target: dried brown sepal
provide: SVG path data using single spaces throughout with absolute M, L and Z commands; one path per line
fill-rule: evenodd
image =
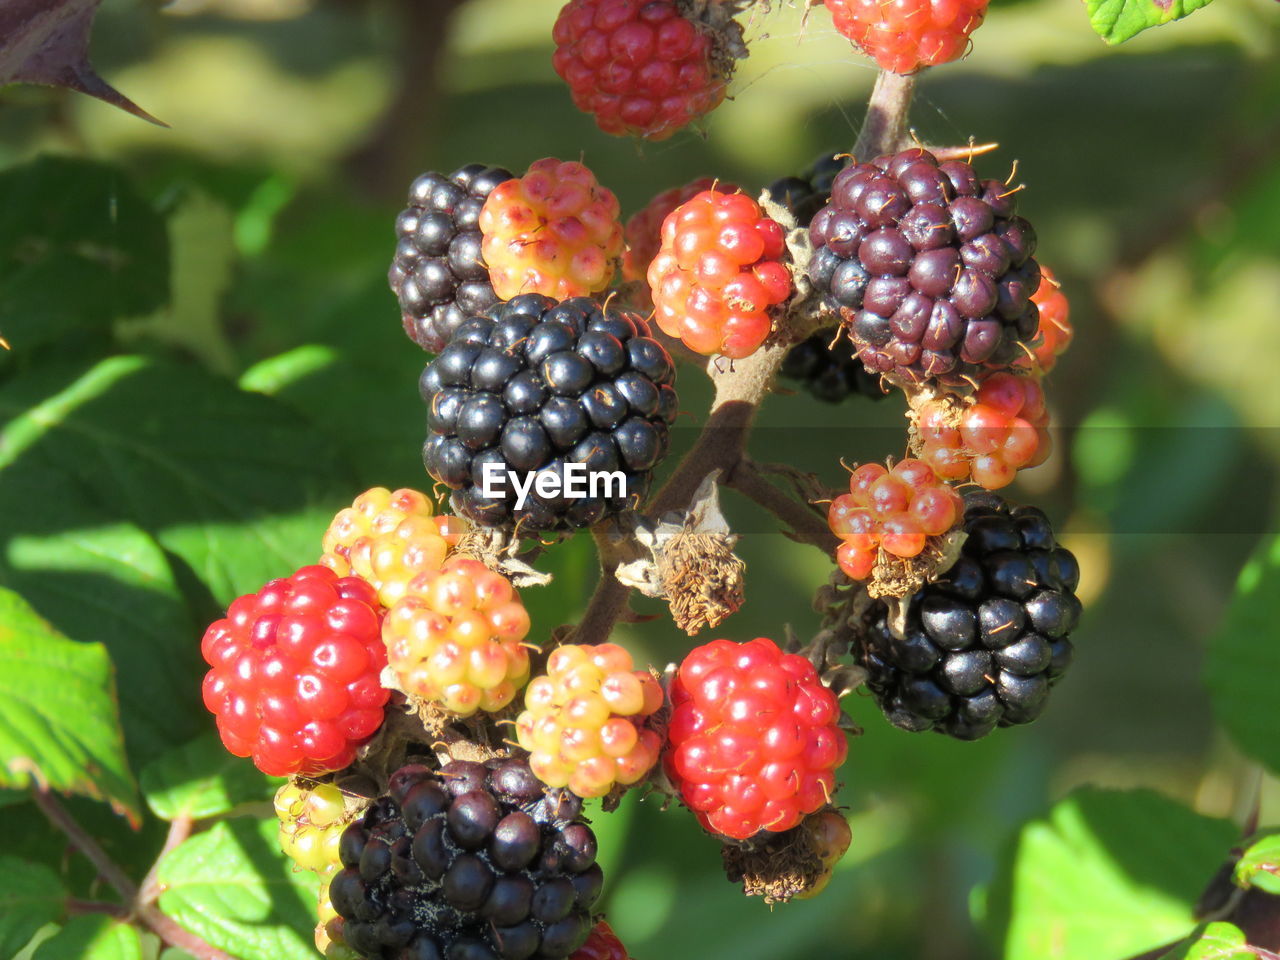
M 829 806 L 812 814 L 796 827 L 780 833 L 759 835 L 743 842 L 725 842 L 722 848 L 723 867 L 730 882 L 741 884 L 745 896 L 761 896 L 768 905 L 814 895 L 829 880 L 832 868 L 844 850 L 833 851 L 825 831 L 817 828 L 827 816 L 844 819 Z
M 534 569 L 520 553 L 521 542 L 518 533 L 471 524 L 459 541 L 454 554 L 475 558 L 492 570 L 508 578 L 514 587 L 543 586 L 553 581 L 552 575 Z
M 758 202 L 765 213 L 784 227 L 787 252 L 787 265 L 791 272 L 793 288 L 792 297 L 778 310 L 785 322 L 775 322 L 771 340 L 789 343 L 800 342 L 822 326 L 827 326 L 840 322 L 840 317 L 814 288 L 809 278 L 808 270 L 813 254 L 813 245 L 807 225 L 799 225 L 794 216 L 786 207 L 774 200 L 769 191 L 765 190 L 758 196 Z
M 962 417 L 969 404 L 965 398 L 958 397 L 952 392 L 930 386 L 916 388 L 907 392 L 908 408 L 906 415 L 908 422 L 908 442 L 911 456 L 922 457 L 924 445 L 919 428 L 919 418 L 928 405 L 940 413 L 942 424 L 949 428 L 960 429 Z
M 610 538 L 610 546 L 625 557 L 614 569 L 615 579 L 649 597 L 667 599 L 675 623 L 691 636 L 708 626 L 716 626 L 744 603 L 745 563 L 732 552 L 738 538 L 730 530 L 719 505 L 718 469 L 703 479 L 687 511 L 666 514 L 655 523 L 633 514 L 617 536 Z
M 722 534 L 703 534 L 682 532 L 673 539 L 660 560 L 659 571 L 674 622 L 691 637 L 707 627 L 715 627 L 742 606 L 745 598 L 745 563 L 732 552 L 736 537 Z
M 923 551 L 918 556 L 906 559 L 895 556 L 881 548 L 867 584 L 867 592 L 870 597 L 879 599 L 906 598 L 948 570 L 956 561 L 967 535 L 962 529 L 958 527 L 941 536 L 928 538 Z
M 692 21 L 711 38 L 711 61 L 717 76 L 727 82 L 731 79 L 736 67 L 736 61 L 748 57 L 748 49 L 745 41 L 743 27 L 734 19 L 735 15 L 750 6 L 753 0 L 677 0 L 677 8 L 682 16 Z

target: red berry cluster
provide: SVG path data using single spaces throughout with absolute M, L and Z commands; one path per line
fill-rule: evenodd
M 202 686 L 205 705 L 215 716 L 223 744 L 235 756 L 250 757 L 265 774 L 311 776 L 344 768 L 354 760 L 356 749 L 374 734 L 382 722 L 389 691 L 380 686 L 379 675 L 387 660 L 381 637 L 382 611 L 372 585 L 356 577 L 341 578 L 323 566 L 305 566 L 289 577 L 271 581 L 255 594 L 242 595 L 231 604 L 226 617 L 213 623 L 204 634 L 200 650 L 211 667 Z
M 844 734 L 837 725 L 840 712 L 835 696 L 820 682 L 813 664 L 800 655 L 783 653 L 772 640 L 760 638 L 741 644 L 721 639 L 696 648 L 683 661 L 670 687 L 672 709 L 664 764 L 667 775 L 706 829 L 734 839 L 747 839 L 762 830 L 780 832 L 798 825 L 803 817 L 827 805 L 835 791 L 834 771 L 844 762 L 848 750 Z
M 1051 439 L 1047 430 L 1049 418 L 1040 384 L 1034 379 L 1009 373 L 996 373 L 984 380 L 973 396 L 963 401 L 947 396 L 933 397 L 919 403 L 914 412 L 920 456 L 941 477 L 948 480 L 970 479 L 986 489 L 999 489 L 1011 483 L 1020 469 L 1040 465 L 1051 453 Z
M 777 310 L 792 294 L 792 276 L 786 264 L 785 234 L 781 225 L 764 214 L 758 204 L 745 194 L 705 190 L 674 210 L 663 222 L 660 251 L 650 265 L 647 274 L 659 326 L 669 335 L 678 338 L 697 353 L 740 359 L 754 353 L 770 334 Z
M 958 59 L 966 53 L 970 35 L 983 21 L 989 0 L 897 0 L 887 3 L 876 0 L 824 0 L 838 31 L 858 46 L 883 69 L 902 74 L 912 73 L 921 67 L 938 65 Z
M 940 536 L 952 528 L 961 515 L 962 503 L 960 495 L 943 481 L 928 464 L 916 459 L 905 459 L 890 469 L 875 463 L 860 465 L 850 475 L 849 492 L 834 499 L 829 508 L 828 522 L 831 529 L 843 541 L 836 554 L 838 565 L 851 579 L 864 580 L 871 575 L 880 550 L 902 559 L 914 558 L 922 553 L 929 538 Z
M 592 114 L 603 131 L 615 135 L 632 135 L 661 141 L 719 105 L 725 99 L 727 84 L 713 56 L 713 36 L 681 13 L 680 5 L 672 0 L 570 0 L 560 12 L 552 33 L 557 48 L 552 60 L 556 72 L 568 83 L 575 107 Z

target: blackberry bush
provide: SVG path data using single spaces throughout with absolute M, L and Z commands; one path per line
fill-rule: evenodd
M 421 393 L 428 406 L 429 437 L 422 453 L 428 474 L 454 491 L 451 502 L 461 515 L 483 526 L 510 526 L 531 534 L 589 526 L 638 504 L 648 489 L 653 469 L 666 454 L 678 400 L 673 386 L 675 371 L 666 349 L 651 337 L 648 325 L 638 314 L 581 297 L 558 302 L 539 294 L 518 296 L 465 323 L 421 377 Z M 565 493 L 573 479 L 570 464 L 595 474 L 621 474 L 623 481 L 582 497 Z M 501 488 L 485 495 L 486 468 L 501 479 Z M 535 477 L 525 498 L 515 488 L 516 478 Z

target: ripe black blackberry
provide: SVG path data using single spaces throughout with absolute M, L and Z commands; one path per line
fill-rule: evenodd
M 881 384 L 879 376 L 869 373 L 858 358 L 855 349 L 847 336 L 838 334 L 838 328 L 829 328 L 816 333 L 794 347 L 789 351 L 779 370 L 781 376 L 798 382 L 815 397 L 826 402 L 839 403 L 853 393 L 874 399 L 881 399 L 887 395 Z
M 997 727 L 1031 722 L 1043 711 L 1050 687 L 1060 679 L 1073 657 L 1070 636 L 1082 609 L 1075 593 L 1080 571 L 1073 555 L 1057 544 L 1048 520 L 1036 507 L 1012 507 L 996 494 L 983 491 L 966 495 L 964 528 L 968 535 L 960 557 L 948 572 L 910 597 L 903 639 L 895 636 L 888 625 L 889 608 L 880 601 L 868 613 L 868 629 L 854 649 L 855 659 L 868 670 L 868 685 L 889 721 L 909 731 L 935 730 L 963 740 L 979 739 Z
M 460 325 L 447 346 L 422 374 L 421 392 L 429 407 L 429 437 L 424 447 L 424 463 L 432 477 L 454 490 L 452 500 L 455 511 L 484 526 L 517 526 L 522 534 L 585 527 L 637 504 L 649 487 L 652 468 L 667 454 L 670 427 L 676 413 L 675 369 L 665 348 L 650 336 L 648 324 L 638 314 L 581 297 L 559 302 L 538 294 L 526 294 L 497 305 Z M 617 471 L 625 476 L 625 489 L 601 487 L 597 496 L 571 496 L 565 492 L 566 464 L 583 464 L 591 475 Z M 541 492 L 539 476 L 521 507 L 507 470 L 523 482 L 529 474 L 548 474 L 559 479 L 559 492 Z M 503 486 L 484 496 L 485 467 L 492 463 Z
M 334 908 L 343 919 L 343 936 L 348 946 L 369 960 L 558 960 L 570 956 L 587 938 L 592 924 L 590 913 L 603 884 L 594 834 L 581 818 L 581 800 L 567 791 L 549 790 L 534 777 L 525 760 L 495 760 L 486 763 L 450 762 L 437 773 L 419 764 L 403 767 L 391 776 L 388 794 L 376 800 L 362 819 L 346 829 L 339 850 L 344 869 L 335 875 L 328 890 Z
M 766 187 L 773 199 L 788 209 L 795 216 L 798 226 L 807 227 L 813 218 L 828 202 L 835 177 L 845 168 L 851 159 L 849 155 L 832 152 L 819 155 L 803 175 L 779 178 Z
M 447 176 L 432 172 L 418 176 L 409 189 L 409 206 L 400 213 L 396 221 L 397 245 L 388 280 L 400 303 L 405 334 L 429 352 L 440 352 L 450 335 L 466 317 L 483 312 L 498 301 L 481 254 L 481 234 L 477 220 L 488 194 L 499 184 L 512 178 L 512 173 L 502 168 L 470 163 Z
M 1040 269 L 1032 256 L 1037 239 L 1029 223 L 1016 215 L 1016 190 L 997 180 L 979 180 L 970 164 L 957 161 L 940 162 L 926 150 L 914 148 L 867 163 L 855 163 L 835 177 L 830 201 L 809 226 L 815 251 L 808 270 L 812 281 L 844 319 L 868 370 L 907 384 L 928 380 L 954 387 L 1008 365 L 1025 354 L 1020 346 L 1035 337 L 1039 314 L 1031 298 L 1040 283 Z

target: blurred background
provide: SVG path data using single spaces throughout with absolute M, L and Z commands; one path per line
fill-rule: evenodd
M 635 957 L 755 960 L 832 956 L 889 960 L 974 960 L 1001 954 L 1009 919 L 989 886 L 1018 826 L 1076 786 L 1151 787 L 1210 816 L 1242 818 L 1261 789 L 1264 821 L 1280 819 L 1280 788 L 1236 753 L 1214 726 L 1200 669 L 1204 644 L 1217 628 L 1242 563 L 1275 523 L 1280 424 L 1280 6 L 1273 0 L 1220 0 L 1193 16 L 1108 49 L 1072 0 L 996 0 L 967 60 L 928 72 L 921 80 L 911 122 L 922 143 L 999 142 L 978 169 L 1003 179 L 1016 160 L 1021 206 L 1071 301 L 1077 341 L 1048 381 L 1059 441 L 1054 458 L 1010 491 L 1045 508 L 1081 561 L 1086 615 L 1077 634 L 1077 661 L 1042 720 L 971 745 L 890 729 L 866 697 L 846 704 L 867 732 L 852 743 L 842 793 L 855 843 L 821 898 L 770 910 L 723 881 L 716 844 L 683 811 L 633 799 L 596 825 L 606 848 L 606 914 Z M 45 87 L 0 89 L 0 169 L 52 152 L 107 161 L 128 188 L 164 214 L 170 249 L 168 302 L 115 326 L 113 349 L 180 356 L 287 404 L 320 426 L 341 467 L 318 488 L 319 514 L 335 511 L 365 486 L 426 486 L 419 455 L 424 419 L 415 384 L 425 356 L 403 336 L 386 278 L 395 213 L 414 174 L 480 160 L 520 171 L 538 157 L 582 158 L 632 213 L 656 192 L 706 174 L 753 189 L 853 143 L 875 69 L 835 33 L 825 12 L 779 2 L 749 19 L 750 55 L 702 132 L 651 145 L 610 138 L 574 109 L 550 62 L 555 0 L 178 0 L 164 7 L 137 0 L 104 0 L 90 48 L 98 72 L 171 128 L 154 127 L 94 100 Z M 785 461 L 839 484 L 840 464 L 902 454 L 905 407 L 898 397 L 833 406 L 783 390 L 764 409 L 752 448 L 760 459 Z M 729 493 L 725 504 L 748 564 L 747 606 L 716 632 L 737 639 L 816 630 L 811 595 L 832 571 L 828 558 L 771 532 L 772 521 Z M 595 578 L 590 539 L 581 536 L 545 554 L 555 583 L 526 593 L 538 635 L 578 618 Z M 690 642 L 661 619 L 620 628 L 621 640 L 657 664 L 677 659 Z M 710 400 L 704 376 L 689 368 L 680 373 L 685 445 Z M 112 842 L 125 859 L 150 862 L 159 838 L 120 830 Z M 185 664 L 191 733 L 213 727 L 198 705 L 198 665 Z M 11 817 L 0 828 L 8 852 L 38 846 Z M 122 699 L 142 682 L 117 655 Z M 216 587 L 202 610 L 218 616 Z

